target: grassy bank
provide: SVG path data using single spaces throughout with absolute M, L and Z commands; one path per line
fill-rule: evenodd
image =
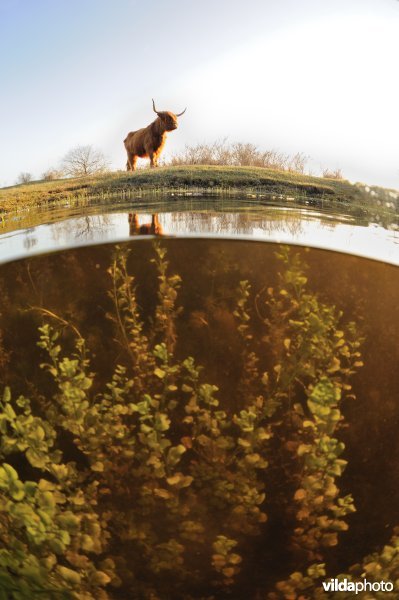
M 341 215 L 345 214 L 364 224 L 377 223 L 387 228 L 399 227 L 399 193 L 392 190 L 349 183 L 348 181 L 303 175 L 286 171 L 278 171 L 261 167 L 208 166 L 201 165 L 189 166 L 185 165 L 152 169 L 144 169 L 131 173 L 120 171 L 104 175 L 51 181 L 41 181 L 0 189 L 0 221 L 1 231 L 12 230 L 17 226 L 31 227 L 43 222 L 43 212 L 55 208 L 69 211 L 73 208 L 81 212 L 86 208 L 92 210 L 107 204 L 114 206 L 118 203 L 143 205 L 188 196 L 193 202 L 206 200 L 229 198 L 241 205 L 243 200 L 261 204 L 279 204 L 287 202 L 292 207 L 311 206 Z M 44 220 L 50 219 L 48 213 Z
M 0 209 L 4 212 L 70 199 L 79 199 L 120 195 L 133 195 L 143 192 L 170 192 L 182 190 L 194 190 L 202 192 L 249 192 L 309 196 L 310 197 L 328 197 L 332 199 L 353 200 L 360 194 L 358 188 L 346 181 L 331 180 L 288 172 L 254 167 L 185 166 L 177 166 L 138 170 L 133 173 L 117 172 L 99 176 L 93 176 L 75 179 L 65 179 L 53 181 L 41 181 L 0 189 Z

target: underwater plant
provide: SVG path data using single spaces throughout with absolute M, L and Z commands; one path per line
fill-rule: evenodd
M 227 598 L 248 585 L 248 556 L 255 554 L 251 548 L 267 537 L 267 520 L 277 513 L 286 525 L 287 554 L 298 571 L 275 583 L 274 592 L 257 587 L 258 597 L 291 599 L 316 597 L 325 574 L 324 553 L 339 543 L 339 533 L 348 529 L 347 517 L 356 510 L 351 495 L 342 495 L 337 484 L 346 466 L 345 447 L 338 434 L 343 423 L 342 402 L 352 398 L 351 377 L 362 366 L 359 331 L 338 309 L 325 303 L 309 288 L 305 265 L 298 255 L 281 246 L 277 257 L 281 266 L 276 285 L 254 293 L 248 280 L 237 281 L 231 313 L 239 354 L 234 399 L 206 379 L 203 369 L 192 356 L 179 356 L 179 321 L 185 310 L 177 304 L 181 278 L 170 269 L 165 246 L 154 242 L 156 293 L 155 310 L 145 319 L 136 295 L 139 283 L 129 269 L 129 247 L 117 247 L 108 271 L 110 304 L 106 315 L 115 328 L 109 359 L 113 374 L 106 384 L 91 368 L 91 356 L 102 337 L 92 337 L 90 348 L 77 323 L 43 308 L 38 344 L 43 358 L 40 367 L 45 376 L 45 389 L 15 397 L 6 386 L 0 406 L 0 599 L 25 600 L 37 597 L 85 600 L 128 599 L 158 600 Z M 368 561 L 368 573 L 378 572 L 379 556 Z M 384 555 L 396 556 L 396 537 Z

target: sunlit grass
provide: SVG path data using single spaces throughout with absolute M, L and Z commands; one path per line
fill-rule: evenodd
M 278 193 L 293 192 L 319 196 L 325 194 L 349 199 L 357 193 L 356 187 L 345 181 L 327 181 L 322 178 L 258 167 L 206 166 L 192 165 L 194 166 L 169 166 L 156 169 L 140 169 L 133 173 L 118 171 L 99 176 L 91 176 L 72 179 L 63 179 L 51 181 L 36 181 L 6 188 L 0 189 L 0 208 L 4 211 L 13 210 L 64 199 L 81 198 L 106 194 L 143 190 L 153 191 L 161 188 L 169 191 L 188 188 L 198 188 L 206 190 L 259 189 Z

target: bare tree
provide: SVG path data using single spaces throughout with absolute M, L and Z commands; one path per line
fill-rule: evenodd
M 297 152 L 296 154 L 289 159 L 288 168 L 289 171 L 304 174 L 306 164 L 309 158 L 309 157 L 304 154 L 300 152 Z
M 32 179 L 32 174 L 28 172 L 22 172 L 18 175 L 17 182 L 19 184 L 24 184 L 29 183 Z
M 90 145 L 86 145 L 84 146 L 78 146 L 70 150 L 64 157 L 62 161 L 62 168 L 66 174 L 75 177 L 80 177 L 90 175 L 96 173 L 102 173 L 108 170 L 108 162 L 103 153 L 95 149 Z

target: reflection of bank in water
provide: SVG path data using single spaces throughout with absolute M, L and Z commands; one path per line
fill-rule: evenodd
M 139 217 L 137 213 L 129 213 L 128 217 L 129 227 L 129 236 L 140 235 L 163 235 L 163 230 L 162 226 L 159 221 L 158 214 L 152 214 L 151 223 L 139 224 Z
M 95 213 L 77 217 L 73 211 L 62 213 L 64 220 L 58 221 L 59 215 L 50 213 L 48 224 L 33 227 L 29 229 L 0 233 L 0 263 L 29 255 L 42 253 L 76 245 L 119 241 L 131 235 L 139 235 L 140 222 L 147 224 L 142 234 L 152 233 L 150 229 L 173 236 L 219 236 L 240 237 L 279 243 L 306 245 L 363 256 L 399 265 L 399 231 L 385 229 L 381 226 L 351 222 L 321 213 L 269 207 L 249 207 L 241 212 L 224 205 L 217 207 L 208 205 L 205 209 L 202 203 L 184 204 L 177 202 L 165 205 L 160 202 L 144 213 L 138 204 L 134 206 L 136 212 L 131 214 L 127 228 L 127 216 L 132 209 L 131 202 L 122 212 L 119 204 L 112 207 L 97 207 Z

